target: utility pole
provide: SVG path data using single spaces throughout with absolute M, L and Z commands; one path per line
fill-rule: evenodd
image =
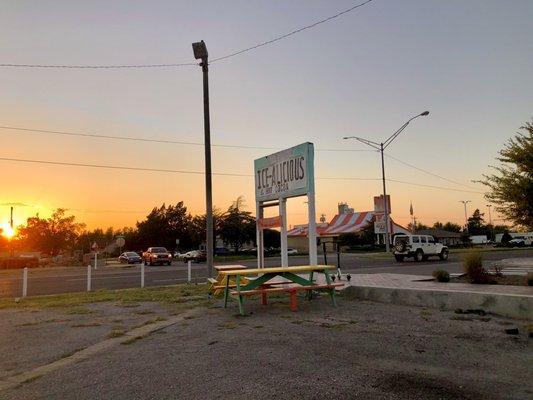
M 11 232 L 14 232 L 13 221 L 13 211 L 14 207 L 12 206 L 11 205 L 10 212 L 10 224 Z M 12 236 L 10 239 L 10 257 L 14 257 L 13 238 Z
M 491 213 L 491 209 L 492 205 L 490 204 L 485 205 L 488 207 L 489 215 L 489 225 L 492 225 Z
M 384 159 L 384 144 L 380 143 L 381 160 L 382 166 L 382 173 L 383 195 L 384 210 L 385 222 L 386 226 L 385 230 L 386 252 L 388 253 L 390 250 L 390 236 L 389 232 L 390 226 L 389 207 L 387 199 L 386 188 L 385 174 Z
M 209 96 L 208 67 L 208 52 L 204 40 L 193 43 L 192 46 L 195 59 L 201 59 L 201 63 L 199 64 L 202 68 L 203 76 L 203 91 L 204 113 L 204 139 L 205 161 L 205 176 L 206 198 L 206 243 L 207 273 L 210 278 L 213 273 L 213 260 L 214 240 L 212 194 L 211 148 L 210 131 Z
M 494 234 L 494 227 L 492 225 L 491 210 L 492 204 L 487 204 L 486 206 L 488 207 L 489 215 L 490 234 L 490 240 L 493 240 Z
M 465 231 L 468 232 L 468 225 L 467 208 L 467 204 L 471 202 L 470 200 L 462 200 L 458 202 L 464 203 L 462 204 L 464 205 L 465 223 Z

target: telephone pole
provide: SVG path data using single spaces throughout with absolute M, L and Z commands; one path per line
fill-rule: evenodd
M 12 233 L 13 231 L 13 206 L 11 206 L 10 213 L 10 226 Z M 10 239 L 10 257 L 14 257 L 13 238 L 12 236 Z
M 211 148 L 210 133 L 209 91 L 208 74 L 208 52 L 204 40 L 193 43 L 192 46 L 195 59 L 201 59 L 200 66 L 202 67 L 203 77 L 203 91 L 204 113 L 204 139 L 205 161 L 205 175 L 206 197 L 206 247 L 207 269 L 208 278 L 213 275 L 213 264 L 214 238 L 213 217 L 212 194 Z
M 462 204 L 464 205 L 465 223 L 465 231 L 468 231 L 468 225 L 467 208 L 467 204 L 471 202 L 470 200 L 462 200 L 458 202 L 464 203 Z

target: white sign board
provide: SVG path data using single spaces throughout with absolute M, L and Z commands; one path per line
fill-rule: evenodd
M 305 195 L 314 191 L 314 151 L 313 144 L 308 142 L 261 158 L 254 161 L 255 175 L 255 187 L 256 201 L 266 201 Z
M 374 224 L 374 233 L 377 234 L 385 234 L 386 229 L 386 225 L 385 221 L 375 221 Z

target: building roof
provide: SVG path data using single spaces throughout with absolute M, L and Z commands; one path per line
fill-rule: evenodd
M 374 220 L 381 220 L 384 216 L 375 213 L 374 211 L 366 211 L 347 214 L 337 214 L 329 223 L 317 224 L 317 236 L 337 236 L 343 233 L 356 233 L 362 231 L 374 222 Z M 286 233 L 290 237 L 307 236 L 308 232 L 308 224 L 304 225 L 297 225 Z M 391 231 L 394 235 L 398 233 L 411 234 L 408 230 L 397 224 L 390 218 L 391 226 Z
M 426 235 L 430 235 L 436 238 L 461 238 L 461 233 L 453 232 L 440 229 L 436 229 L 434 228 L 432 229 L 426 229 L 418 230 L 417 229 L 416 234 Z

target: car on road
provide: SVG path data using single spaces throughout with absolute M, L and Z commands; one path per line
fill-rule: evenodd
M 142 263 L 142 258 L 135 252 L 123 252 L 118 258 L 119 262 L 125 264 L 131 264 Z
M 287 254 L 290 255 L 294 255 L 298 254 L 298 250 L 293 248 L 288 248 L 287 250 Z
M 412 257 L 415 261 L 419 262 L 427 260 L 430 257 L 438 257 L 442 260 L 447 260 L 449 253 L 448 247 L 440 243 L 436 242 L 433 236 L 425 235 L 398 235 L 394 237 L 394 248 L 393 253 L 396 261 L 401 262 L 406 258 Z
M 189 261 L 193 261 L 199 263 L 207 260 L 206 252 L 201 250 L 192 250 L 182 255 L 182 260 L 186 263 Z
M 165 264 L 170 266 L 172 262 L 172 253 L 168 252 L 166 248 L 162 247 L 150 247 L 147 251 L 143 253 L 143 260 L 145 264 L 150 266 L 155 265 L 163 265 Z

